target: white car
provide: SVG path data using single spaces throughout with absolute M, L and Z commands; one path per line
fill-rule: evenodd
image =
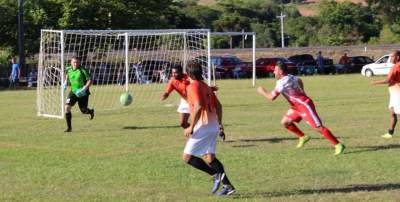
M 388 74 L 390 70 L 394 65 L 395 64 L 391 63 L 391 56 L 389 55 L 384 55 L 375 62 L 370 64 L 364 65 L 361 71 L 362 76 L 371 77 L 375 75 L 386 75 Z

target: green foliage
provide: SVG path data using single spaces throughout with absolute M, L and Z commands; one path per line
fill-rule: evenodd
M 251 25 L 251 29 L 252 31 L 257 33 L 256 40 L 257 47 L 273 47 L 277 46 L 280 39 L 280 32 L 275 31 L 278 29 L 276 23 L 263 24 L 259 23 L 252 23 Z
M 346 45 L 355 44 L 368 41 L 370 37 L 377 36 L 379 32 L 380 25 L 378 20 L 373 15 L 371 10 L 358 4 L 356 4 L 349 2 L 339 3 L 332 1 L 323 1 L 319 6 L 320 16 L 319 14 L 319 19 L 322 26 L 318 32 L 318 38 L 322 45 Z

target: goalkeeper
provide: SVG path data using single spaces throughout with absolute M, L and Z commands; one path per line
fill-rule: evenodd
M 94 116 L 94 109 L 89 109 L 88 106 L 89 94 L 90 96 L 89 88 L 92 84 L 92 79 L 90 74 L 85 68 L 80 65 L 80 60 L 76 57 L 72 57 L 71 61 L 71 65 L 67 67 L 67 72 L 64 85 L 65 90 L 69 81 L 71 86 L 71 90 L 68 95 L 66 102 L 65 109 L 65 116 L 67 124 L 67 128 L 64 132 L 72 132 L 72 117 L 71 108 L 76 104 L 74 103 L 78 102 L 81 113 L 90 115 L 89 117 L 91 121 Z

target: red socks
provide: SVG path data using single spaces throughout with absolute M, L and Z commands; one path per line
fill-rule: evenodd
M 299 137 L 299 138 L 304 136 L 304 133 L 294 124 L 292 123 L 286 126 L 286 127 L 289 131 L 293 133 L 298 137 Z
M 338 141 L 329 130 L 330 129 L 324 128 L 326 127 L 321 127 L 319 130 L 322 135 L 327 139 L 334 145 L 338 144 L 339 143 Z

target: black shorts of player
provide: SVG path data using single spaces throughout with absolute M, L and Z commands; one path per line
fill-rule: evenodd
M 66 103 L 66 105 L 73 106 L 78 102 L 78 106 L 79 106 L 81 112 L 83 113 L 87 113 L 88 109 L 88 104 L 90 92 L 88 91 L 87 95 L 86 95 L 82 97 L 78 97 L 71 91 L 70 91 L 67 98 Z

